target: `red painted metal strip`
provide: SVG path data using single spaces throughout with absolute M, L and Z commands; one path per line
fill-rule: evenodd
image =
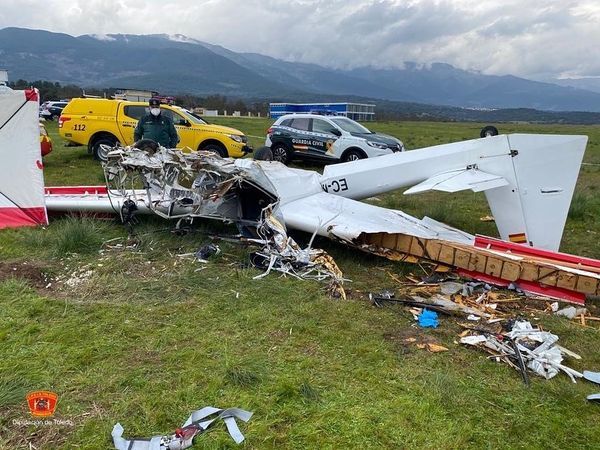
M 98 186 L 67 186 L 45 187 L 45 195 L 77 195 L 92 194 L 96 194 L 103 195 L 108 193 L 107 186 L 102 185 Z
M 584 305 L 586 298 L 585 294 L 561 288 L 547 286 L 534 282 L 522 280 L 518 280 L 513 282 L 517 287 L 524 291 L 545 296 L 552 298 L 577 304 Z M 511 282 L 497 277 L 477 272 L 461 269 L 456 270 L 459 274 L 459 275 L 503 287 L 509 286 Z
M 556 261 L 556 263 L 565 262 L 598 268 L 600 268 L 600 260 L 593 259 L 579 256 L 545 250 L 521 244 L 517 244 L 490 237 L 477 235 L 473 246 L 481 248 L 487 248 L 499 251 L 509 251 L 514 254 L 521 255 L 525 255 L 547 259 Z

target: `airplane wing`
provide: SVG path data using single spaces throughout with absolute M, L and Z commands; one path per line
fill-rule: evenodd
M 508 185 L 508 181 L 503 176 L 494 175 L 472 167 L 459 170 L 450 171 L 436 174 L 422 182 L 405 191 L 404 194 L 413 194 L 433 190 L 448 192 L 454 192 L 471 189 L 474 193 Z

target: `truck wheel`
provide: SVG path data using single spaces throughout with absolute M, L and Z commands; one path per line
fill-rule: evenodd
M 482 138 L 499 135 L 499 133 L 497 128 L 493 126 L 485 126 L 487 127 L 482 128 L 480 133 L 480 137 Z
M 283 164 L 287 164 L 290 162 L 291 158 L 290 154 L 287 148 L 283 144 L 279 143 L 271 146 L 271 150 L 274 162 L 275 161 L 281 162 Z
M 254 159 L 256 160 L 273 161 L 273 155 L 272 150 L 268 147 L 264 146 L 259 148 L 254 152 Z
M 362 151 L 358 150 L 348 150 L 344 155 L 342 159 L 343 162 L 358 161 L 356 160 L 365 159 L 367 156 Z
M 220 146 L 215 144 L 209 144 L 205 146 L 200 150 L 207 151 L 209 151 L 215 153 L 223 158 L 229 157 L 228 156 L 227 150 Z
M 108 153 L 109 151 L 107 147 L 111 148 L 115 146 L 117 142 L 115 138 L 103 137 L 98 139 L 93 143 L 92 150 L 95 159 L 103 162 L 107 161 Z

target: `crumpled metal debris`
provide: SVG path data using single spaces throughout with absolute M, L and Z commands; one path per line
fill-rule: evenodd
M 256 229 L 260 239 L 255 241 L 262 244 L 263 248 L 253 254 L 252 261 L 254 266 L 266 271 L 262 274 L 253 277 L 257 280 L 268 275 L 271 271 L 275 271 L 303 279 L 313 279 L 319 281 L 329 280 L 328 292 L 332 297 L 347 299 L 343 285 L 344 279 L 343 274 L 331 256 L 322 249 L 314 249 L 309 246 L 303 249 L 288 235 L 285 226 L 273 214 L 270 208 L 266 208 L 263 212 L 263 216 Z
M 210 152 L 200 152 L 185 153 L 178 150 L 161 147 L 144 150 L 128 147 L 111 151 L 104 169 L 109 192 L 113 192 L 121 198 L 125 197 L 134 202 L 140 201 L 158 215 L 165 218 L 192 218 L 199 217 L 223 220 L 237 225 L 242 235 L 250 241 L 263 246 L 255 255 L 255 265 L 262 267 L 261 258 L 266 272 L 254 278 L 260 278 L 275 270 L 301 279 L 330 280 L 329 293 L 336 297 L 346 298 L 343 286 L 343 275 L 331 256 L 324 251 L 310 246 L 304 249 L 288 236 L 279 208 L 277 191 L 259 165 L 250 163 L 246 165 L 219 157 Z M 200 261 L 205 260 L 202 250 L 195 254 Z
M 116 149 L 110 152 L 104 170 L 109 192 L 121 198 L 127 198 L 139 205 L 145 205 L 154 213 L 164 218 L 202 217 L 234 222 L 241 224 L 245 221 L 256 222 L 262 208 L 277 201 L 274 188 L 268 179 L 261 171 L 260 166 L 253 166 L 253 175 L 249 177 L 244 168 L 234 164 L 231 160 L 221 158 L 212 153 L 203 151 L 186 153 L 178 150 L 161 147 L 154 151 L 126 147 Z
M 233 440 L 238 444 L 244 441 L 244 437 L 239 428 L 235 419 L 239 419 L 245 422 L 249 421 L 253 413 L 238 408 L 222 409 L 211 407 L 205 407 L 193 412 L 182 426 L 173 433 L 169 435 L 157 436 L 147 439 L 133 439 L 129 440 L 122 437 L 124 430 L 120 423 L 115 424 L 111 433 L 114 445 L 117 450 L 181 450 L 186 449 L 194 445 L 194 438 L 208 429 L 217 419 L 222 419 L 225 423 L 229 433 Z
M 483 348 L 496 357 L 523 372 L 523 368 L 519 366 L 519 362 L 523 361 L 529 370 L 547 379 L 553 378 L 561 371 L 565 372 L 574 383 L 577 378 L 583 378 L 583 374 L 562 364 L 563 357 L 573 353 L 556 344 L 559 338 L 554 334 L 535 328 L 527 321 L 515 321 L 509 332 L 496 334 L 478 334 L 461 337 L 460 343 L 477 346 Z

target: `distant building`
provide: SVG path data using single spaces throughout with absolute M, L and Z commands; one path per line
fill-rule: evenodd
M 114 98 L 119 100 L 147 102 L 152 98 L 158 96 L 158 92 L 154 91 L 141 90 L 135 89 L 117 89 L 114 95 Z
M 345 103 L 270 103 L 270 117 L 274 119 L 286 114 L 301 113 L 314 113 L 338 115 L 345 116 L 351 119 L 359 121 L 372 121 L 375 117 L 375 104 Z
M 152 98 L 157 98 L 163 103 L 172 105 L 174 102 L 174 97 L 161 95 L 155 91 L 144 90 L 134 89 L 117 89 L 113 97 L 118 100 L 134 101 L 143 102 L 148 102 Z
M 9 71 L 0 69 L 0 85 L 6 85 L 8 82 L 8 72 Z

